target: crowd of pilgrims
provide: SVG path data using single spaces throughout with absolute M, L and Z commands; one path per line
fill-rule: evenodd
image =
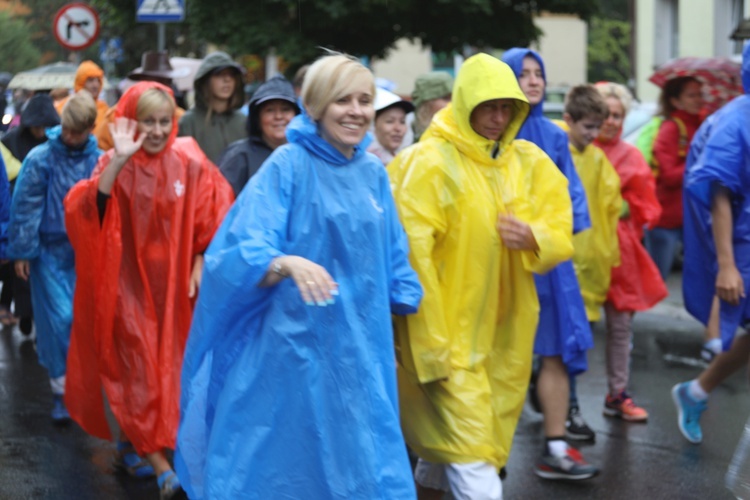
M 207 55 L 194 78 L 195 103 L 188 111 L 179 106 L 171 86 L 175 74 L 164 52 L 147 52 L 119 101 L 111 108 L 100 98 L 104 72 L 90 60 L 79 65 L 74 92 L 57 101 L 40 92 L 25 102 L 18 124 L 1 138 L 4 168 L 0 168 L 0 226 L 3 230 L 0 321 L 30 334 L 33 320 L 39 361 L 49 373 L 54 422 L 76 421 L 89 434 L 116 442 L 115 465 L 136 478 L 156 477 L 162 498 L 440 498 L 449 490 L 456 499 L 498 500 L 516 426 L 532 380 L 533 402 L 544 417 L 544 448 L 533 470 L 544 479 L 585 480 L 599 473 L 568 441 L 595 439 L 576 398 L 576 377 L 587 370 L 587 351 L 593 347 L 592 326 L 605 317 L 607 390 L 602 412 L 632 422 L 645 422 L 649 415 L 628 392 L 633 315 L 665 299 L 675 245 L 685 239 L 686 306 L 707 327 L 704 354 L 712 364 L 700 377 L 673 387 L 680 431 L 693 443 L 701 442 L 700 417 L 712 388 L 747 362 L 750 342 L 734 333 L 750 316 L 745 287 L 750 281 L 748 178 L 742 171 L 750 157 L 745 95 L 705 118 L 700 81 L 687 76 L 666 84 L 661 95 L 661 122 L 645 156 L 620 136 L 633 97 L 625 86 L 607 82 L 573 87 L 566 96 L 563 120 L 552 122 L 541 113 L 547 78 L 542 57 L 531 49 L 513 48 L 500 59 L 481 53 L 466 59 L 455 77 L 436 71 L 418 77 L 410 100 L 377 86 L 371 71 L 349 55 L 329 54 L 302 68 L 291 82 L 278 75 L 261 84 L 244 107 L 243 68 L 222 51 Z

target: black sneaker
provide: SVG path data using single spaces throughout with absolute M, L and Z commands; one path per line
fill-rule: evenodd
M 569 411 L 566 426 L 565 437 L 568 439 L 578 441 L 587 441 L 594 442 L 596 437 L 595 433 L 587 424 L 581 415 L 578 407 L 571 407 Z
M 547 479 L 574 480 L 584 480 L 593 477 L 600 472 L 597 468 L 585 462 L 579 451 L 569 446 L 566 455 L 559 457 L 548 455 L 543 455 L 541 459 L 534 467 L 534 471 L 537 476 Z

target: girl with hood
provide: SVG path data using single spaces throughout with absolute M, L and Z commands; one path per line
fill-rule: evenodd
M 396 319 L 397 354 L 399 363 L 399 394 L 403 407 L 402 424 L 407 442 L 420 458 L 415 473 L 420 498 L 442 498 L 442 491 L 451 490 L 456 498 L 500 499 L 503 493 L 497 471 L 506 464 L 531 374 L 533 340 L 539 317 L 539 305 L 532 273 L 543 273 L 573 256 L 571 203 L 566 180 L 547 155 L 530 141 L 514 140 L 529 112 L 528 102 L 508 65 L 484 53 L 467 59 L 457 76 L 450 105 L 438 112 L 418 143 L 398 154 L 388 168 L 397 206 L 411 245 L 411 261 L 426 292 L 417 315 Z
M 289 143 L 276 149 L 241 193 L 206 253 L 206 269 L 184 361 L 180 429 L 175 465 L 190 498 L 303 499 L 414 499 L 414 483 L 400 427 L 391 315 L 415 313 L 423 292 L 408 261 L 408 245 L 392 199 L 387 173 L 380 162 L 366 152 L 375 91 L 372 73 L 357 60 L 340 54 L 320 57 L 309 69 L 302 88 L 303 114 L 294 118 L 286 130 Z
M 68 100 L 62 112 L 62 125 L 47 130 L 48 141 L 33 150 L 26 159 L 15 186 L 9 229 L 10 243 L 8 250 L 9 258 L 15 259 L 15 270 L 19 279 L 30 282 L 31 298 L 36 315 L 37 331 L 37 351 L 40 363 L 48 370 L 53 397 L 52 419 L 57 423 L 70 419 L 63 402 L 65 384 L 66 360 L 72 322 L 75 271 L 73 250 L 68 239 L 64 223 L 63 199 L 71 187 L 80 180 L 89 178 L 101 153 L 97 147 L 95 138 L 91 135 L 97 115 L 96 105 L 89 93 L 85 92 L 74 95 Z
M 92 61 L 88 60 L 82 62 L 78 67 L 75 77 L 74 86 L 74 92 L 77 93 L 83 89 L 87 90 L 96 102 L 97 114 L 96 124 L 104 122 L 105 116 L 109 109 L 107 103 L 99 98 L 104 82 L 104 71 Z M 70 97 L 66 97 L 55 102 L 54 106 L 58 114 L 62 114 L 62 110 Z
M 205 57 L 196 74 L 194 82 L 195 105 L 180 118 L 178 135 L 193 137 L 209 159 L 216 164 L 225 148 L 233 142 L 248 136 L 245 127 L 245 117 L 239 110 L 244 103 L 243 68 L 231 59 L 229 55 L 223 52 L 215 52 Z
M 180 490 L 179 482 L 164 454 L 164 449 L 174 449 L 179 415 L 180 368 L 203 264 L 203 254 L 233 199 L 230 186 L 191 138 L 176 138 L 175 103 L 170 89 L 155 82 L 139 82 L 128 89 L 118 103 L 116 123 L 111 131 L 115 147 L 101 157 L 92 177 L 75 185 L 65 198 L 65 225 L 75 253 L 77 276 L 65 398 L 71 417 L 91 434 L 107 440 L 111 435 L 105 416 L 103 394 L 121 430 L 118 442 L 118 463 L 136 477 L 156 472 L 162 499 L 170 498 Z
M 587 350 L 593 347 L 592 334 L 572 260 L 567 260 L 544 275 L 535 275 L 536 288 L 540 304 L 540 318 L 535 340 L 534 353 L 540 356 L 541 364 L 536 382 L 536 390 L 544 417 L 545 451 L 535 468 L 536 474 L 544 478 L 577 480 L 590 478 L 597 473 L 597 469 L 580 460 L 577 451 L 569 448 L 565 441 L 566 434 L 579 439 L 593 439 L 594 434 L 580 416 L 577 406 L 569 405 L 570 386 L 569 378 L 587 370 Z M 517 137 L 531 141 L 545 151 L 568 180 L 568 189 L 573 208 L 573 235 L 591 227 L 585 190 L 576 171 L 568 146 L 567 134 L 542 114 L 546 85 L 546 76 L 541 56 L 531 49 L 513 48 L 504 53 L 503 59 L 513 70 L 531 106 L 531 110 Z
M 249 137 L 232 143 L 222 154 L 218 164 L 221 171 L 232 186 L 237 197 L 248 181 L 276 148 L 286 143 L 286 128 L 289 123 L 299 112 L 295 93 L 291 83 L 278 74 L 260 86 L 253 95 L 248 105 L 247 129 Z
M 620 249 L 620 265 L 612 269 L 610 287 L 604 307 L 606 315 L 606 361 L 608 388 L 603 411 L 605 415 L 633 422 L 645 422 L 648 418 L 648 412 L 635 404 L 627 389 L 629 379 L 632 330 L 632 319 L 635 312 L 649 309 L 668 295 L 667 289 L 656 266 L 641 243 L 644 228 L 653 228 L 661 216 L 661 207 L 656 197 L 654 177 L 641 152 L 635 147 L 622 140 L 622 127 L 632 99 L 630 92 L 622 85 L 609 82 L 599 82 L 596 87 L 606 101 L 609 111 L 594 144 L 601 148 L 619 175 L 623 202 L 617 232 Z

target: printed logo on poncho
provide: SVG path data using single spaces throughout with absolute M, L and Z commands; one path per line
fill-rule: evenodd
M 177 196 L 180 197 L 184 194 L 185 190 L 185 186 L 182 184 L 180 180 L 176 180 L 173 185 Z
M 382 214 L 384 211 L 382 207 L 380 207 L 377 201 L 373 196 L 374 195 L 370 194 L 369 199 L 373 206 L 378 212 Z

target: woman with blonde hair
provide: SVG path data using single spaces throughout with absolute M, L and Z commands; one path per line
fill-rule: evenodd
M 303 113 L 294 118 L 287 127 L 288 144 L 278 147 L 244 188 L 206 253 L 206 267 L 183 367 L 182 415 L 175 463 L 190 498 L 326 498 L 413 499 L 414 485 L 399 423 L 391 314 L 415 313 L 423 292 L 408 261 L 407 241 L 396 212 L 386 171 L 378 160 L 367 153 L 375 90 L 372 73 L 356 60 L 341 54 L 319 58 L 309 69 L 302 90 Z
M 110 436 L 103 395 L 120 428 L 116 464 L 137 478 L 156 474 L 162 500 L 180 493 L 180 483 L 165 456 L 165 450 L 174 449 L 179 416 L 180 369 L 203 265 L 203 253 L 233 200 L 232 189 L 192 138 L 176 138 L 175 105 L 171 89 L 155 82 L 140 82 L 129 88 L 118 103 L 116 123 L 111 127 L 114 148 L 101 157 L 92 177 L 75 185 L 65 199 L 66 227 L 75 252 L 77 277 L 65 399 L 71 416 L 89 433 L 107 440 Z

